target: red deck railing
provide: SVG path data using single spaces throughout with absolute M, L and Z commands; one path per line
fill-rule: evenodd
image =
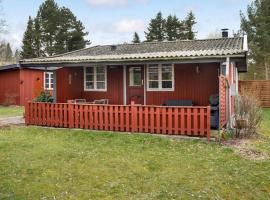
M 140 132 L 158 134 L 182 135 L 208 137 L 210 140 L 210 107 L 169 107 L 134 105 L 96 105 L 74 104 L 67 104 L 35 103 L 29 102 L 25 110 L 26 125 L 33 125 L 55 127 L 78 128 L 85 129 L 128 132 Z

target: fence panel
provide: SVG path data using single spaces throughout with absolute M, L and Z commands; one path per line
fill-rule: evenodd
M 209 137 L 210 139 L 210 107 L 169 107 L 157 106 L 127 105 L 95 105 L 73 104 L 62 104 L 40 103 L 29 102 L 26 107 L 26 111 L 25 116 L 27 125 L 34 125 L 54 127 L 61 127 L 76 128 L 98 130 L 103 130 L 133 132 L 141 132 L 157 134 L 182 135 Z
M 240 94 L 246 92 L 244 93 L 249 93 L 256 96 L 261 102 L 262 107 L 270 107 L 270 80 L 254 80 L 250 81 L 239 81 L 239 90 Z

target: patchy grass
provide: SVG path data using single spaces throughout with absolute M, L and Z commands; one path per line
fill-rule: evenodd
M 265 136 L 266 136 L 270 137 L 270 108 L 266 109 L 264 109 L 263 112 L 263 119 L 259 132 Z
M 18 116 L 22 116 L 24 111 L 24 107 L 20 106 L 0 106 L 0 118 L 11 117 Z
M 133 135 L 97 132 L 29 127 L 0 129 L 0 199 L 7 199 L 141 199 L 261 199 L 270 199 L 270 160 L 258 161 L 248 160 L 234 154 L 232 149 L 201 141 L 185 140 L 175 140 L 147 135 Z

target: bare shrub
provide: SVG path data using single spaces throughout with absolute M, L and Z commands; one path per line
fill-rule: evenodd
M 248 93 L 244 93 L 240 95 L 238 95 L 235 99 L 235 123 L 236 121 L 235 128 L 235 137 L 238 138 L 246 138 L 254 136 L 257 132 L 257 128 L 258 128 L 262 120 L 262 110 L 260 104 L 260 102 L 257 97 L 252 94 Z

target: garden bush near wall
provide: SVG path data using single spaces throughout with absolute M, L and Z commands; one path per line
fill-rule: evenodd
M 42 91 L 40 95 L 33 101 L 38 102 L 43 102 L 52 103 L 53 102 L 53 98 L 50 94 L 49 92 L 43 91 Z
M 254 136 L 257 132 L 257 128 L 258 128 L 262 120 L 262 111 L 259 99 L 255 96 L 252 94 L 248 93 L 244 93 L 240 95 L 238 95 L 235 99 L 235 137 L 238 138 L 246 138 Z

